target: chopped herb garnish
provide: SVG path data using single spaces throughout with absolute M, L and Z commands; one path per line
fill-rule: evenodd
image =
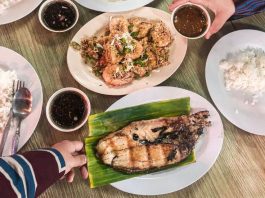
M 134 27 L 131 23 L 128 27 L 129 32 L 132 32 L 133 31 L 133 27 Z
M 88 62 L 94 65 L 95 64 L 97 60 L 94 58 L 90 56 L 86 56 L 86 62 Z
M 149 71 L 147 71 L 145 75 L 145 77 L 146 77 L 150 76 L 151 72 Z
M 145 67 L 147 63 L 148 59 L 148 56 L 145 52 L 142 56 L 141 54 L 141 57 L 133 61 L 135 62 L 132 62 L 136 65 L 140 65 L 141 67 Z
M 123 52 L 125 54 L 130 53 L 132 50 L 130 48 L 126 47 L 124 47 Z
M 137 37 L 139 34 L 139 32 L 131 32 L 131 36 L 134 38 L 138 38 Z
M 121 44 L 126 45 L 127 43 L 125 38 L 121 38 L 121 40 L 120 38 Z
M 94 74 L 98 77 L 102 75 L 101 71 L 99 70 L 94 70 Z
M 81 50 L 81 45 L 78 43 L 74 41 L 73 40 L 70 44 L 70 46 L 74 49 L 78 51 Z

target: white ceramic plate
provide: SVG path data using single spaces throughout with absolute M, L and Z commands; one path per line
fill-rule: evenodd
M 12 70 L 16 71 L 19 80 L 25 81 L 25 86 L 31 91 L 33 99 L 32 110 L 28 117 L 23 120 L 21 124 L 21 133 L 18 148 L 19 149 L 27 142 L 33 133 L 35 129 L 40 118 L 42 108 L 43 100 L 43 96 L 41 83 L 39 78 L 33 67 L 31 65 L 26 59 L 14 51 L 4 47 L 0 47 L 0 68 L 3 70 Z M 14 129 L 9 131 L 6 143 L 4 149 L 3 155 L 10 155 L 12 138 L 15 133 Z
M 208 172 L 215 162 L 221 150 L 224 136 L 222 122 L 218 113 L 212 105 L 208 101 L 197 94 L 190 91 L 174 87 L 155 87 L 151 88 L 147 88 L 130 94 L 122 98 L 109 107 L 107 110 L 112 110 L 161 100 L 171 99 L 185 97 L 191 97 L 191 102 L 192 112 L 197 112 L 200 110 L 209 110 L 211 117 L 208 119 L 213 123 L 199 140 L 195 147 L 196 161 L 195 163 L 181 167 L 171 169 L 126 180 L 111 184 L 116 188 L 129 193 L 143 195 L 157 195 L 169 193 L 177 191 L 190 185 L 199 179 Z
M 22 1 L 17 3 L 10 7 L 5 10 L 1 13 L 0 11 L 0 25 L 1 25 L 13 22 L 22 18 L 26 16 L 31 13 L 34 9 L 38 7 L 38 5 L 43 1 L 41 0 L 22 0 Z
M 79 43 L 84 36 L 93 36 L 104 27 L 109 23 L 110 16 L 118 15 L 122 15 L 128 18 L 135 16 L 137 16 L 155 20 L 162 20 L 167 26 L 171 30 L 174 40 L 170 47 L 170 51 L 169 60 L 170 64 L 166 66 L 159 68 L 159 72 L 152 72 L 150 76 L 142 78 L 138 80 L 134 80 L 131 84 L 118 88 L 114 88 L 107 85 L 99 78 L 94 75 L 90 66 L 84 64 L 78 51 L 76 51 L 69 46 L 67 54 L 67 59 L 68 67 L 72 75 L 80 84 L 89 89 L 95 92 L 108 95 L 124 95 L 142 88 L 151 87 L 157 85 L 161 83 L 170 77 L 178 68 L 182 62 L 185 56 L 187 48 L 187 40 L 176 33 L 174 28 L 171 24 L 170 18 L 170 14 L 160 10 L 154 8 L 144 7 L 137 10 L 123 13 L 116 14 L 110 13 L 105 13 L 96 17 L 83 26 L 77 33 L 72 40 Z
M 247 99 L 245 94 L 232 91 L 227 92 L 224 84 L 223 73 L 219 68 L 219 62 L 226 57 L 228 53 L 232 53 L 236 51 L 244 49 L 248 47 L 256 47 L 261 48 L 265 51 L 265 33 L 260 31 L 252 30 L 240 30 L 231 33 L 221 38 L 214 46 L 211 50 L 208 56 L 206 64 L 206 71 L 205 71 L 207 86 L 212 99 L 222 114 L 231 122 L 238 127 L 248 132 L 255 134 L 261 135 L 265 135 L 265 124 L 264 120 L 265 114 L 265 96 L 264 96 L 258 100 L 260 101 L 253 106 L 250 104 L 245 104 L 246 99 Z
M 90 9 L 99 11 L 104 12 L 119 12 L 132 10 L 146 5 L 152 2 L 154 0 L 76 0 L 77 3 L 81 4 L 81 5 Z

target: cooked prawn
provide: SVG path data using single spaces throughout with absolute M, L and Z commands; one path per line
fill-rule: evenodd
M 122 65 L 118 65 L 114 64 L 116 65 L 108 65 L 108 66 L 104 68 L 102 75 L 103 78 L 106 83 L 113 86 L 121 86 L 127 84 L 128 84 L 133 81 L 134 77 L 134 73 L 132 72 L 124 72 L 122 68 Z
M 142 67 L 137 65 L 133 67 L 133 72 L 136 74 L 140 77 L 142 77 L 146 75 L 149 70 L 148 71 L 148 67 Z
M 150 70 L 158 68 L 159 66 L 157 63 L 157 58 L 154 52 L 153 52 L 149 49 L 145 51 L 147 52 L 146 53 L 148 57 L 148 61 L 147 63 L 150 68 L 152 69 Z
M 161 22 L 156 22 L 152 30 L 151 31 L 151 36 L 155 44 L 159 47 L 163 47 L 167 46 L 171 43 L 172 39 L 170 31 L 165 25 L 165 24 Z
M 115 46 L 112 45 L 108 43 L 108 45 L 107 43 L 104 47 L 104 51 L 103 56 L 104 56 L 107 63 L 114 64 L 119 63 L 123 58 L 123 56 L 121 56 Z
M 126 58 L 129 58 L 134 60 L 135 59 L 139 58 L 142 54 L 144 49 L 141 43 L 141 42 L 134 40 L 133 43 L 134 46 L 132 52 L 131 52 L 127 54 L 126 53 Z
M 110 20 L 109 27 L 111 35 L 116 35 L 116 34 L 120 35 L 124 33 L 128 32 L 128 28 L 129 24 L 128 20 L 126 19 L 122 16 L 118 16 L 116 17 L 112 17 Z
M 131 32 L 135 32 L 138 34 L 135 37 L 139 39 L 146 37 L 151 29 L 153 25 L 151 25 L 153 24 L 144 19 L 139 17 L 134 17 L 130 19 L 129 20 L 130 25 L 132 25 L 131 28 Z

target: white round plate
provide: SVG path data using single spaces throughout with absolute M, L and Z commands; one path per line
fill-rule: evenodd
M 43 1 L 41 0 L 22 0 L 22 1 L 17 3 L 3 11 L 4 12 L 0 12 L 0 25 L 1 25 L 13 22 L 22 18 L 26 16 L 31 13 L 34 9 L 38 7 L 38 5 Z
M 151 102 L 170 99 L 186 97 L 190 97 L 191 101 L 192 114 L 201 110 L 207 110 L 211 113 L 209 119 L 212 123 L 212 126 L 208 128 L 206 132 L 202 136 L 197 143 L 195 148 L 196 162 L 182 167 L 174 168 L 156 173 L 146 175 L 118 182 L 112 184 L 115 188 L 129 193 L 143 195 L 157 195 L 169 193 L 182 189 L 190 185 L 199 179 L 208 172 L 215 162 L 221 150 L 224 136 L 222 122 L 218 113 L 212 105 L 208 101 L 197 94 L 190 91 L 174 87 L 154 87 L 152 88 L 148 88 L 134 92 L 122 98 L 109 107 L 107 111 Z
M 170 19 L 170 14 L 155 8 L 144 7 L 134 11 L 116 14 L 112 13 L 105 13 L 96 17 L 83 26 L 77 33 L 72 40 L 79 43 L 84 36 L 92 36 L 94 35 L 107 25 L 111 16 L 122 15 L 128 18 L 135 16 L 143 17 L 154 20 L 160 20 L 164 22 L 170 30 L 173 36 L 174 40 L 170 46 L 169 65 L 159 68 L 159 72 L 152 72 L 150 76 L 142 78 L 138 80 L 134 80 L 131 84 L 121 87 L 115 88 L 109 86 L 103 82 L 100 78 L 96 77 L 92 71 L 91 66 L 84 64 L 80 56 L 80 52 L 76 51 L 70 47 L 68 48 L 67 59 L 68 67 L 72 75 L 80 84 L 89 89 L 95 92 L 108 95 L 124 95 L 132 92 L 142 88 L 151 87 L 157 85 L 161 83 L 167 79 L 177 70 L 184 58 L 186 53 L 187 47 L 187 39 L 184 38 L 175 33 L 174 28 L 171 24 Z
M 144 6 L 152 2 L 154 0 L 76 0 L 76 2 L 83 6 L 93 10 L 104 12 L 120 12 L 127 11 L 139 8 Z
M 240 30 L 231 33 L 223 37 L 214 45 L 209 54 L 207 60 L 206 65 L 206 69 L 205 73 L 207 86 L 211 97 L 217 107 L 224 116 L 231 122 L 238 127 L 248 132 L 259 135 L 265 135 L 265 124 L 264 120 L 265 114 L 265 97 L 260 98 L 258 102 L 254 106 L 250 104 L 249 105 L 245 104 L 246 98 L 245 94 L 232 91 L 228 92 L 225 87 L 223 73 L 219 68 L 219 62 L 226 57 L 228 53 L 232 53 L 249 47 L 255 47 L 262 48 L 265 52 L 265 33 L 260 31 L 252 30 Z
M 39 78 L 37 74 L 31 64 L 23 57 L 14 51 L 10 49 L 4 47 L 0 47 L 0 68 L 5 71 L 8 70 L 14 70 L 17 74 L 19 80 L 25 81 L 25 86 L 31 91 L 33 100 L 32 107 L 32 112 L 22 121 L 21 126 L 21 131 L 18 148 L 19 149 L 27 142 L 33 133 L 35 129 L 40 118 L 42 107 L 43 101 L 43 97 L 42 86 Z M 10 155 L 12 138 L 15 133 L 14 126 L 11 131 L 10 129 L 8 135 L 5 145 L 3 155 Z

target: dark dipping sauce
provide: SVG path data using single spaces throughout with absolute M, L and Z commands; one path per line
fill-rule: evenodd
M 52 3 L 47 6 L 43 13 L 43 19 L 45 24 L 50 28 L 54 30 L 64 30 L 69 28 L 75 23 L 76 17 L 76 12 L 72 5 L 68 4 L 70 3 L 63 2 L 57 1 L 59 2 Z
M 73 128 L 79 125 L 83 120 L 87 110 L 86 108 L 86 104 L 82 96 L 75 92 L 69 91 L 68 92 L 64 92 L 58 95 L 54 100 L 51 106 L 51 117 L 54 122 L 60 127 L 65 128 Z
M 174 25 L 178 32 L 187 37 L 197 37 L 201 35 L 206 31 L 208 23 L 207 18 L 204 13 L 203 10 L 196 6 L 188 5 L 189 6 L 184 6 L 177 10 L 174 16 Z

